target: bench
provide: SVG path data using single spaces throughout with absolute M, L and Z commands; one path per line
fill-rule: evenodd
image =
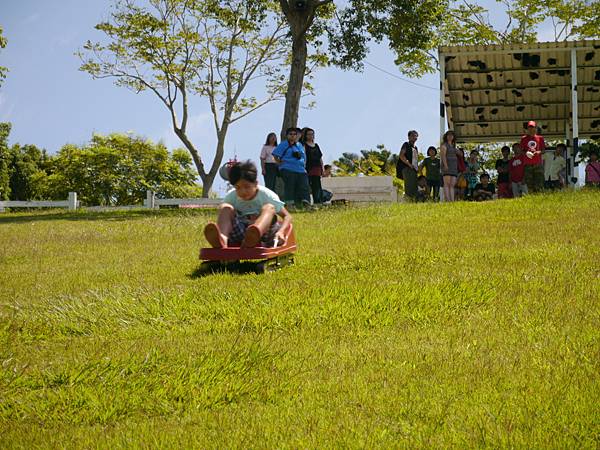
M 362 177 L 354 176 L 347 176 L 343 177 L 326 177 L 322 178 L 322 188 L 333 193 L 332 201 L 344 199 L 349 201 L 360 202 L 398 202 L 398 196 L 397 190 L 393 183 L 393 178 L 390 176 L 366 176 Z

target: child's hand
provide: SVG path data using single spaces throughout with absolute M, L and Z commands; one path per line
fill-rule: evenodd
M 534 155 L 534 153 L 530 151 L 529 150 L 526 154 L 528 158 L 532 159 Z
M 278 231 L 275 235 L 274 240 L 275 238 L 276 244 L 276 246 L 280 246 L 285 244 L 286 243 L 286 239 L 285 234 L 283 231 Z

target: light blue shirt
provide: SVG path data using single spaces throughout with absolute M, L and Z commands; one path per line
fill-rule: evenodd
M 304 148 L 299 142 L 291 146 L 287 140 L 286 140 L 281 143 L 273 150 L 272 155 L 277 157 L 283 161 L 279 166 L 280 169 L 298 173 L 306 173 L 306 156 Z M 298 158 L 293 156 L 293 151 L 298 151 L 302 157 Z
M 280 212 L 284 206 L 284 204 L 279 198 L 277 194 L 264 186 L 258 185 L 258 190 L 256 196 L 250 200 L 244 200 L 238 197 L 238 196 L 234 188 L 227 193 L 223 200 L 224 203 L 231 204 L 239 215 L 243 216 L 254 215 L 259 215 L 263 206 L 268 203 L 272 204 L 275 208 L 276 213 Z

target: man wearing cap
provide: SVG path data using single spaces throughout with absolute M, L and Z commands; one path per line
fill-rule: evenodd
M 529 192 L 538 192 L 543 189 L 544 179 L 544 171 L 542 158 L 542 154 L 545 149 L 545 142 L 543 137 L 537 134 L 537 126 L 535 121 L 529 121 L 527 124 L 527 133 L 521 138 L 521 148 L 525 154 L 524 181 Z

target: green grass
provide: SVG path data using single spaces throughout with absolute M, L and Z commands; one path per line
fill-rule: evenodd
M 179 211 L 69 214 L 62 212 L 11 213 L 0 216 L 0 448 L 62 447 L 73 448 L 161 447 L 166 448 L 461 447 L 599 448 L 600 440 L 600 196 L 593 192 L 569 192 L 482 204 L 373 205 L 294 214 L 299 248 L 295 266 L 267 275 L 227 273 L 195 277 L 202 228 L 215 212 Z

